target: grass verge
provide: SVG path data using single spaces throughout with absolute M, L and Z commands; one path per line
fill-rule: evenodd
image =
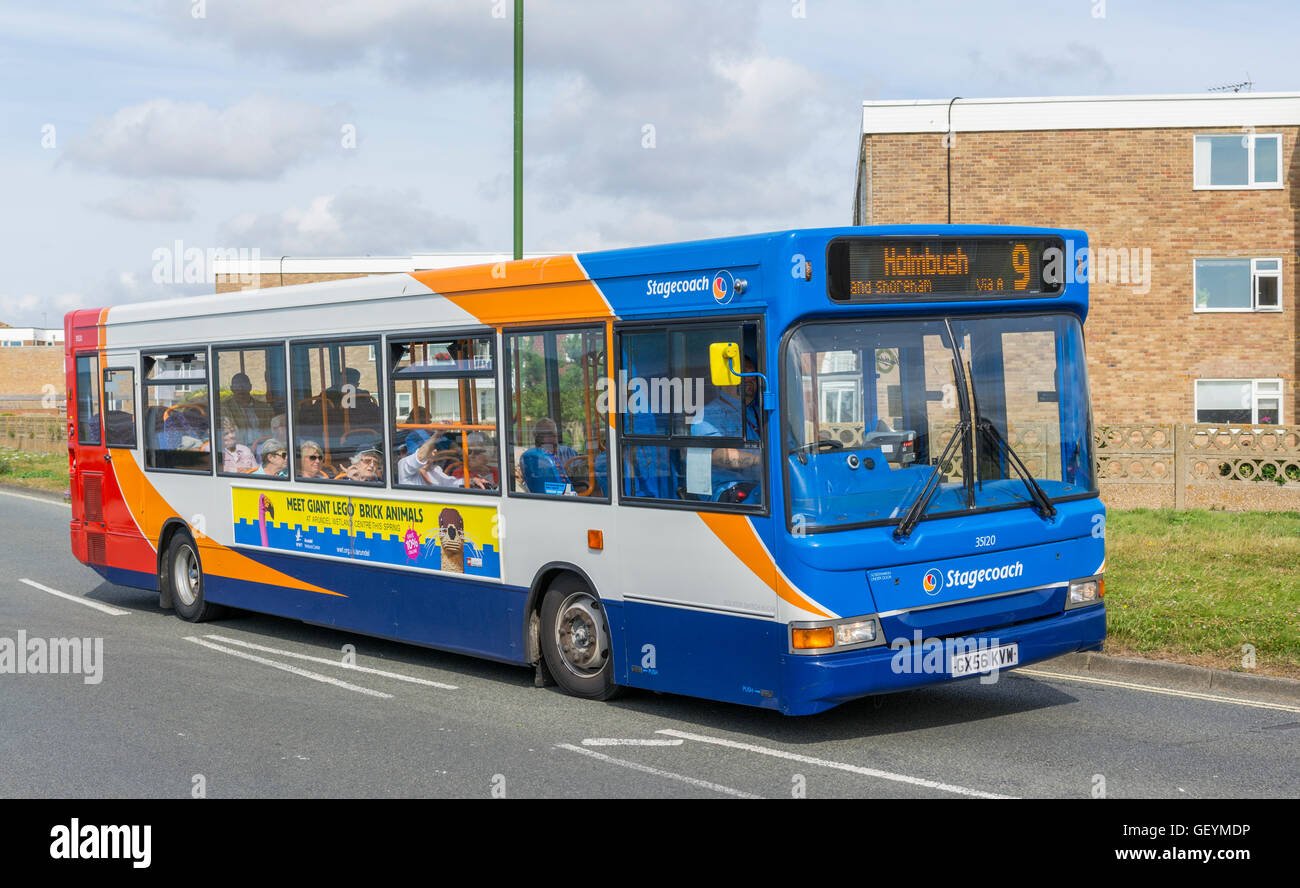
M 1264 512 L 1236 513 L 1212 511 L 1132 510 L 1109 512 L 1107 520 L 1106 598 L 1108 614 L 1107 653 L 1170 660 L 1243 672 L 1300 678 L 1300 512 Z M 1246 665 L 1253 652 L 1254 669 Z
M 69 489 L 68 460 L 66 451 L 51 454 L 7 449 L 0 448 L 0 485 L 38 490 L 58 494 L 64 494 Z

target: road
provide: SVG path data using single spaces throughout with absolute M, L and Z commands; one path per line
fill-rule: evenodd
M 528 670 L 250 614 L 194 626 L 158 608 L 155 594 L 108 584 L 72 558 L 67 548 L 67 506 L 0 494 L 0 638 L 101 638 L 104 649 L 99 682 L 74 674 L 0 674 L 0 797 L 338 797 L 749 797 L 1090 797 L 1103 787 L 1107 797 L 1295 797 L 1300 794 L 1300 708 L 1198 698 L 1041 674 L 1049 667 L 1003 674 L 995 684 L 963 683 L 861 701 L 813 718 L 796 719 L 730 705 L 632 691 L 610 703 L 590 703 L 534 687 Z M 341 666 L 349 644 L 359 670 Z

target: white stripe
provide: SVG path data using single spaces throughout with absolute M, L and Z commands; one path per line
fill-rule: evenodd
M 279 663 L 265 658 L 221 646 L 197 637 L 189 636 L 184 639 L 199 644 L 205 647 L 288 672 L 296 675 L 367 695 L 384 699 L 391 699 L 392 695 L 352 684 L 286 664 Z
M 60 591 L 26 578 L 21 578 L 20 582 L 32 587 L 64 599 L 93 608 L 107 614 L 114 616 L 129 615 L 131 611 L 118 608 L 79 596 Z
M 206 638 L 245 648 L 342 668 L 353 671 L 382 676 L 425 686 L 448 690 L 458 690 L 457 686 L 365 666 L 351 665 L 338 660 L 304 654 L 260 645 L 245 641 L 213 634 L 208 634 Z
M 575 264 L 582 273 L 586 282 L 591 283 L 598 294 L 604 303 L 611 319 L 617 318 L 612 308 L 612 304 L 603 292 L 598 282 L 594 279 L 591 276 L 580 260 L 577 253 L 569 254 L 572 258 Z
M 1192 691 L 1186 691 L 1089 676 L 1080 676 L 1033 669 L 1016 669 L 1007 674 L 1032 676 L 1138 690 L 1164 695 L 1295 713 L 1300 713 L 1300 707 L 1282 704 L 1228 697 L 1219 695 Z
M 802 607 L 802 609 L 816 615 L 818 611 L 825 613 L 829 619 L 839 619 L 840 615 L 806 594 L 785 575 L 768 549 L 764 541 L 750 520 L 747 517 L 744 523 L 774 568 L 778 578 L 778 583 L 774 584 L 773 592 L 777 595 L 778 600 L 782 600 L 776 587 L 782 579 L 794 593 L 812 606 L 810 607 Z
M 60 501 L 47 498 L 22 494 L 6 490 L 0 490 L 0 495 L 58 506 L 65 508 L 70 508 L 70 504 Z
M 669 729 L 663 729 L 656 733 L 785 759 L 816 766 L 835 769 L 870 777 L 914 785 L 966 796 L 994 799 L 1007 799 L 1012 797 L 885 771 L 817 758 L 766 747 Z
M 627 738 L 590 738 L 582 740 L 582 745 L 587 747 L 598 746 L 649 746 L 662 747 L 681 746 L 684 741 L 680 739 L 649 739 Z
M 645 773 L 678 781 L 697 787 L 739 798 L 758 799 L 763 797 L 721 785 L 659 769 L 638 763 L 615 758 L 595 751 L 568 744 L 558 744 L 557 748 L 563 749 L 582 754 L 602 761 Z

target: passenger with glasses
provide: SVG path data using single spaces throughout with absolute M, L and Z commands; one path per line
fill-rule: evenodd
M 326 470 L 322 447 L 317 441 L 307 440 L 300 445 L 299 478 L 306 480 L 316 479 L 321 480 L 328 480 L 330 477 Z

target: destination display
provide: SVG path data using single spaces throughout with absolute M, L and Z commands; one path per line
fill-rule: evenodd
M 1058 295 L 1064 275 L 1062 243 L 1057 239 L 1009 238 L 919 239 L 841 238 L 831 242 L 828 251 L 828 284 L 830 299 L 840 302 L 881 301 L 914 302 L 928 299 L 1029 297 Z

